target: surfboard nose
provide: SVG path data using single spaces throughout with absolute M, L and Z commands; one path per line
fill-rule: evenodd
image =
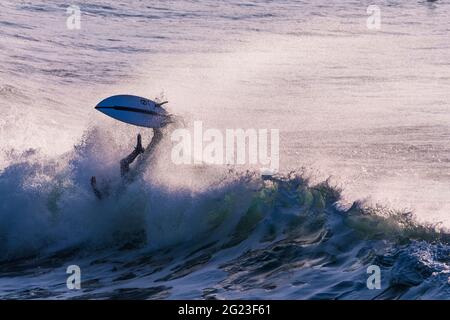
M 110 107 L 116 105 L 127 105 L 123 100 L 122 96 L 110 96 L 112 97 L 108 97 L 99 102 L 95 107 L 97 109 L 104 107 Z

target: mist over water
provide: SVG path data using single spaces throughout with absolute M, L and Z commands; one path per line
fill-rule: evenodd
M 337 270 L 355 270 L 377 255 L 393 273 L 390 285 L 420 283 L 414 291 L 387 290 L 384 297 L 448 297 L 448 288 L 439 279 L 433 291 L 422 283 L 430 270 L 444 278 L 448 268 L 448 246 L 425 243 L 433 236 L 422 230 L 406 233 L 418 242 L 406 248 L 377 243 L 378 238 L 361 240 L 352 248 L 356 235 L 347 236 L 347 226 L 355 227 L 355 221 L 341 221 L 334 199 L 347 210 L 356 199 L 388 208 L 412 211 L 420 221 L 450 228 L 450 122 L 449 3 L 417 1 L 317 1 L 310 3 L 291 1 L 177 1 L 113 3 L 105 1 L 83 1 L 78 4 L 81 9 L 81 30 L 66 29 L 67 1 L 3 1 L 0 5 L 0 100 L 2 107 L 0 126 L 1 261 L 9 261 L 38 254 L 47 255 L 67 250 L 51 269 L 75 259 L 89 271 L 93 281 L 91 298 L 126 296 L 113 269 L 121 265 L 128 286 L 142 287 L 147 282 L 157 289 L 143 292 L 143 298 L 237 297 L 240 289 L 250 297 L 296 298 L 353 297 L 376 297 L 376 293 L 360 293 L 365 269 L 347 273 L 352 287 L 331 270 L 325 283 L 309 269 L 297 266 L 327 266 L 336 255 L 352 257 L 338 265 Z M 280 129 L 280 172 L 300 171 L 311 177 L 309 185 L 291 177 L 269 193 L 260 178 L 237 173 L 249 169 L 207 166 L 178 167 L 170 163 L 171 140 L 167 136 L 140 178 L 122 192 L 118 161 L 133 149 L 137 132 L 143 134 L 144 144 L 150 140 L 152 130 L 125 125 L 93 110 L 95 105 L 106 96 L 125 93 L 169 99 L 168 110 L 183 120 L 178 125 L 192 128 L 194 121 L 202 121 L 205 128 Z M 1 268 L 12 291 L 2 291 L 5 297 L 28 297 L 27 284 L 16 271 L 18 264 Z M 294 269 L 292 279 L 284 279 L 281 270 L 274 271 L 257 259 L 263 249 L 276 261 L 278 246 L 283 246 L 286 268 Z M 93 175 L 119 195 L 99 204 L 90 191 L 89 178 Z M 367 30 L 367 5 L 376 3 L 382 10 L 381 30 Z M 339 199 L 328 198 L 322 189 L 307 189 L 331 176 L 331 183 L 344 189 Z M 330 229 L 345 239 L 345 253 L 337 253 L 327 237 Z M 427 263 L 425 270 L 410 269 L 406 274 L 393 272 L 416 258 Z M 70 297 L 55 279 L 54 287 L 40 297 Z M 257 250 L 243 260 L 256 267 L 254 276 L 239 259 L 246 250 Z M 300 243 L 311 246 L 310 252 L 286 249 Z M 35 288 L 42 288 L 46 274 L 35 274 Z M 374 222 L 391 240 L 393 230 Z M 83 245 L 97 253 L 95 259 L 85 255 Z M 125 253 L 102 250 L 119 245 Z M 386 262 L 392 256 L 402 256 L 393 266 Z M 191 261 L 188 253 L 198 249 L 199 254 Z M 23 270 L 31 270 L 33 263 L 24 261 Z M 197 278 L 201 280 L 201 288 L 191 289 Z M 355 217 L 358 231 L 365 224 Z M 315 259 L 316 250 L 328 253 Z M 312 278 L 309 289 L 302 281 Z M 179 294 L 170 291 L 171 286 L 179 288 Z M 106 280 L 108 290 L 98 284 Z M 24 289 L 14 296 L 16 286 Z M 142 264 L 129 265 L 135 258 Z M 141 271 L 150 264 L 151 270 Z

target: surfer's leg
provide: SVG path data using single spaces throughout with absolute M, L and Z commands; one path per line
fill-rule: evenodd
M 121 175 L 122 177 L 126 175 L 129 171 L 129 167 L 131 163 L 135 160 L 138 155 L 143 153 L 144 151 L 143 146 L 142 148 L 141 136 L 142 135 L 138 134 L 137 139 L 137 144 L 134 150 L 126 157 L 120 161 L 120 167 Z
M 162 140 L 163 136 L 162 130 L 159 128 L 153 128 L 153 132 L 154 134 L 151 141 L 148 145 L 145 151 L 147 155 L 148 154 L 151 154 L 161 140 Z
M 92 176 L 90 181 L 92 189 L 96 197 L 100 200 L 102 199 L 102 193 L 98 190 L 96 181 L 96 177 L 94 176 Z

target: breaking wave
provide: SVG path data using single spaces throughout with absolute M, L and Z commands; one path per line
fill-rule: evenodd
M 417 224 L 412 213 L 392 210 L 381 206 L 371 207 L 359 201 L 348 207 L 341 203 L 341 191 L 327 181 L 313 185 L 304 170 L 264 179 L 253 171 L 239 172 L 232 169 L 222 170 L 202 166 L 188 172 L 186 168 L 166 167 L 164 143 L 152 158 L 147 160 L 133 182 L 125 185 L 119 176 L 118 159 L 125 152 L 107 132 L 94 128 L 84 134 L 82 141 L 70 152 L 56 158 L 45 157 L 37 150 L 8 153 L 8 164 L 0 173 L 0 272 L 3 277 L 18 275 L 21 289 L 10 292 L 5 289 L 1 294 L 3 298 L 214 298 L 241 298 L 244 291 L 246 298 L 318 299 L 431 298 L 449 298 L 450 234 L 436 225 Z M 68 293 L 56 275 L 50 284 L 44 282 L 44 275 L 52 272 L 64 276 L 64 265 L 79 264 L 83 271 L 83 289 L 76 294 Z M 382 271 L 382 290 L 368 290 L 366 284 L 369 265 L 378 265 Z M 92 192 L 88 179 L 96 174 L 101 189 L 109 196 L 99 201 Z M 38 281 L 31 290 L 25 279 L 20 280 L 22 274 L 32 274 Z M 189 184 L 186 180 L 201 182 Z

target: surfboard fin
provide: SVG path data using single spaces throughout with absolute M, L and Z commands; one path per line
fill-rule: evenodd
M 155 104 L 156 106 L 161 107 L 163 105 L 168 103 L 168 101 L 162 101 L 164 102 L 156 103 Z

